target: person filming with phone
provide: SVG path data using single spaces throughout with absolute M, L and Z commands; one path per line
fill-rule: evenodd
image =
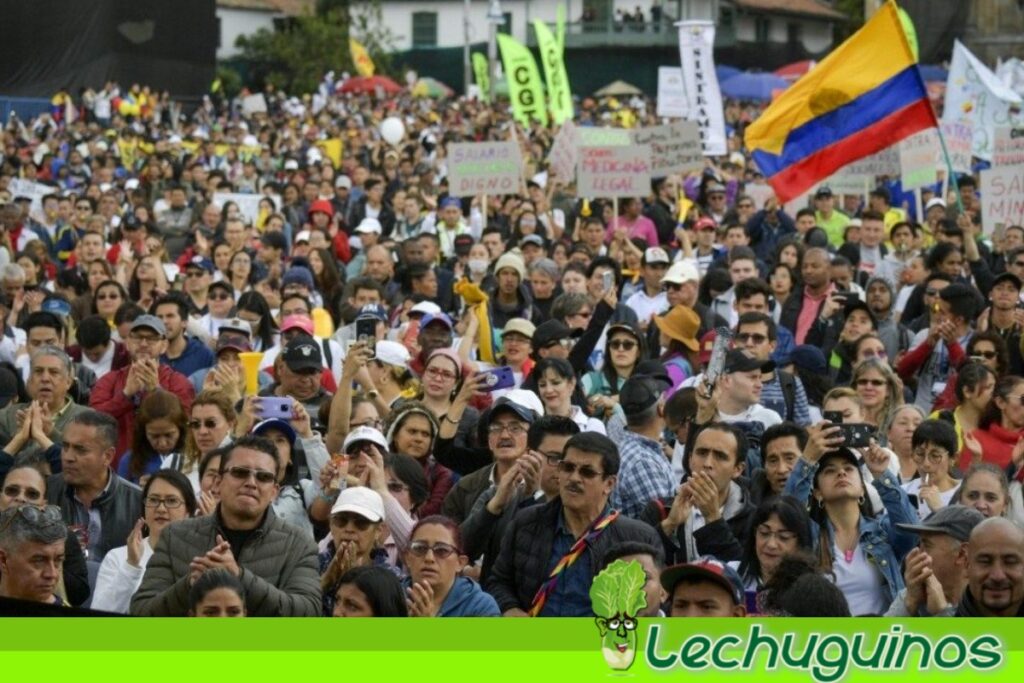
M 320 426 L 318 418 L 321 404 L 330 401 L 331 396 L 321 385 L 322 356 L 320 346 L 312 336 L 300 335 L 289 341 L 275 363 L 275 375 L 277 383 L 259 392 L 260 397 L 270 397 L 289 398 L 302 404 L 313 421 L 313 428 L 317 430 Z M 282 415 L 260 414 L 263 419 L 283 416 L 289 420 L 291 416 L 291 412 L 282 408 Z

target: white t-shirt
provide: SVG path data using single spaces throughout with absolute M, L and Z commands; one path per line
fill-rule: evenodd
M 750 407 L 742 413 L 738 414 L 728 414 L 720 410 L 718 412 L 718 419 L 725 423 L 750 422 L 760 422 L 766 428 L 782 423 L 782 420 L 778 413 L 761 405 L 757 404 Z
M 923 483 L 923 479 L 919 477 L 901 485 L 908 496 L 912 495 L 917 497 L 918 501 L 918 512 L 919 516 L 922 520 L 934 511 L 928 505 L 920 496 L 920 490 Z M 953 497 L 960 488 L 960 484 L 958 481 L 957 485 L 945 492 L 940 492 L 940 499 L 943 508 L 949 505 Z
M 875 615 L 882 615 L 888 610 L 889 604 L 885 597 L 884 576 L 870 563 L 859 543 L 852 553 L 849 563 L 844 552 L 833 545 L 833 569 L 835 585 L 845 594 L 852 616 Z
M 95 373 L 97 380 L 101 378 L 111 370 L 112 361 L 116 348 L 115 343 L 110 343 L 107 350 L 103 355 L 98 362 L 94 363 L 83 353 L 82 355 L 81 364 Z
M 648 296 L 641 283 L 640 289 L 626 300 L 625 305 L 629 308 L 635 311 L 638 319 L 643 324 L 648 323 L 655 316 L 668 309 L 667 293 L 663 292 L 659 292 L 656 296 L 652 297 Z

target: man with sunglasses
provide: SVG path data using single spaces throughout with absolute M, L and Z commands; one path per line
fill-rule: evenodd
M 799 378 L 776 367 L 773 371 L 762 377 L 761 405 L 773 411 L 785 420 L 791 421 L 801 426 L 808 426 L 811 422 L 808 399 L 803 385 Z M 769 315 L 759 312 L 747 312 L 740 315 L 734 339 L 734 347 L 744 350 L 758 360 L 764 362 L 773 360 L 779 340 L 779 329 L 774 320 Z
M 211 260 L 202 255 L 196 255 L 191 257 L 184 266 L 185 280 L 185 285 L 184 289 L 189 301 L 189 312 L 191 316 L 203 317 L 210 312 L 207 303 L 209 289 L 215 268 Z
M 209 569 L 223 569 L 237 577 L 245 588 L 248 616 L 317 616 L 321 610 L 321 595 L 316 544 L 309 537 L 275 516 L 271 506 L 279 491 L 277 478 L 281 463 L 277 449 L 271 441 L 260 436 L 246 435 L 237 440 L 224 457 L 220 467 L 220 501 L 213 514 L 181 521 L 165 529 L 145 572 L 141 586 L 132 599 L 131 614 L 137 616 L 185 616 L 188 612 L 188 592 L 195 580 Z
M 625 516 L 610 507 L 609 498 L 616 485 L 620 462 L 617 446 L 607 437 L 594 432 L 584 432 L 571 437 L 566 444 L 559 466 L 559 497 L 545 504 L 532 506 L 519 512 L 502 539 L 501 549 L 486 586 L 505 616 L 593 616 L 589 590 L 601 559 L 613 547 L 629 540 L 659 546 L 658 536 L 650 526 Z
M 60 510 L 54 506 L 39 507 L 24 505 L 10 508 L 0 514 L 0 598 L 37 602 L 62 606 L 65 602 L 56 595 L 64 564 L 67 528 L 61 518 Z
M 157 316 L 143 315 L 132 321 L 126 343 L 132 361 L 130 365 L 108 373 L 95 384 L 89 399 L 90 407 L 113 416 L 118 422 L 119 430 L 114 465 L 128 448 L 134 429 L 135 416 L 139 406 L 145 397 L 159 388 L 174 394 L 181 401 L 183 410 L 187 413 L 195 393 L 187 377 L 165 365 L 159 363 L 159 358 L 167 349 L 166 328 Z

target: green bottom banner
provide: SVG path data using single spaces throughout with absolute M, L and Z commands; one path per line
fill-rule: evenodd
M 771 671 L 774 680 L 828 683 L 912 673 L 929 680 L 948 680 L 948 676 L 984 674 L 987 680 L 1019 680 L 1024 673 L 1024 631 L 1015 619 L 924 619 L 901 621 L 874 619 L 641 619 L 625 624 L 582 619 L 308 620 L 244 619 L 228 623 L 204 619 L 46 619 L 0 620 L 0 657 L 10 681 L 17 673 L 37 677 L 45 672 L 71 670 L 82 680 L 192 681 L 242 677 L 299 681 L 365 674 L 383 681 L 415 676 L 417 680 L 531 681 L 557 679 L 565 681 L 687 676 L 704 680 L 740 680 Z

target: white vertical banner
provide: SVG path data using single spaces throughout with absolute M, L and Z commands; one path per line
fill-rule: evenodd
M 1020 112 L 1024 104 L 1024 98 L 1002 83 L 990 69 L 976 57 L 959 41 L 955 41 L 952 60 L 947 80 L 942 123 L 962 122 L 972 127 L 973 133 L 973 155 L 985 160 L 991 159 L 995 142 L 995 128 L 1003 126 L 1024 125 L 1024 115 Z
M 658 68 L 657 116 L 666 118 L 671 117 L 686 118 L 689 111 L 686 91 L 683 82 L 682 69 L 678 67 L 671 67 L 663 66 Z
M 727 150 L 723 106 L 714 64 L 713 51 L 715 28 L 711 21 L 683 21 L 676 24 L 679 30 L 679 39 L 684 88 L 689 106 L 689 118 L 699 124 L 705 156 L 725 155 Z

